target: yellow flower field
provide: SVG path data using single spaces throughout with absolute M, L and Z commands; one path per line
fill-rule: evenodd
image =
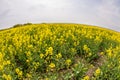
M 107 29 L 99 27 L 87 25 L 79 24 L 31 24 L 27 25 L 22 25 L 5 30 L 0 31 L 0 80 L 46 80 L 44 79 L 53 80 L 120 80 L 120 33 Z M 87 74 L 88 70 L 93 67 L 95 68 L 92 72 L 91 76 Z M 101 65 L 97 65 L 97 63 L 101 63 Z M 102 58 L 101 62 L 98 60 Z

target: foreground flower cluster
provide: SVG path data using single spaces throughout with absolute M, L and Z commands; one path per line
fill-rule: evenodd
M 27 25 L 9 29 L 7 30 L 0 31 L 0 79 L 7 80 L 28 79 L 33 80 L 44 79 L 57 80 L 61 79 L 65 80 L 72 79 L 79 80 L 77 79 L 84 80 L 88 80 L 92 79 L 99 80 L 104 80 L 108 79 L 113 80 L 119 80 L 120 78 L 120 33 L 98 27 L 92 26 L 73 24 L 30 24 L 32 25 Z M 86 75 L 87 70 L 89 69 L 92 64 L 94 68 L 94 66 L 93 62 L 101 56 L 105 56 L 105 63 L 97 69 L 94 73 L 92 77 Z M 97 54 L 100 53 L 100 55 Z M 83 60 L 84 58 L 85 62 Z

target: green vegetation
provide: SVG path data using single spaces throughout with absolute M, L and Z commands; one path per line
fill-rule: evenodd
M 120 33 L 110 30 L 107 29 L 94 26 L 78 24 L 34 24 L 29 23 L 21 25 L 16 25 L 12 28 L 7 30 L 0 31 L 0 79 L 5 80 L 119 80 L 120 78 Z

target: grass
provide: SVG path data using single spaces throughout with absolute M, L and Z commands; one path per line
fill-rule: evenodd
M 0 79 L 5 80 L 107 80 L 119 80 L 120 78 L 120 33 L 115 31 L 95 26 L 79 24 L 32 24 L 30 23 L 29 25 L 25 24 L 26 25 L 19 25 L 9 29 L 0 31 Z

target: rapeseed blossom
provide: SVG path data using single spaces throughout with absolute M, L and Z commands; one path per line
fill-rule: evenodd
M 50 63 L 49 66 L 51 68 L 55 68 L 55 64 L 54 63 Z
M 112 53 L 113 54 L 111 49 L 107 49 L 109 50 L 106 50 L 108 57 L 112 57 Z
M 67 59 L 65 62 L 67 66 L 68 64 L 68 67 L 71 63 L 71 59 Z
M 29 63 L 30 61 L 31 60 L 27 59 L 26 62 Z
M 53 55 L 53 49 L 54 48 L 50 47 L 46 50 L 46 55 L 45 53 L 46 57 L 48 55 Z
M 101 72 L 100 68 L 98 68 L 97 70 L 96 68 L 95 75 L 95 76 L 99 76 Z
M 59 52 L 56 56 L 57 59 L 61 58 L 62 56 L 61 52 L 60 54 Z
M 31 74 L 27 73 L 26 76 L 26 77 L 31 78 L 32 77 Z
M 1 77 L 7 80 L 12 80 L 12 79 L 11 75 L 2 74 L 4 75 Z
M 85 50 L 87 54 L 90 50 L 87 45 L 84 45 L 83 48 L 84 52 Z
M 40 53 L 40 55 L 39 55 L 41 59 L 44 57 L 44 54 Z
M 86 76 L 82 79 L 85 80 L 90 80 L 89 76 Z
M 18 77 L 20 77 L 21 78 L 23 74 L 23 72 L 18 68 L 16 68 L 15 71 L 17 73 Z
M 31 56 L 31 52 L 29 51 L 27 52 L 26 53 L 27 58 L 28 57 Z
M 87 25 L 69 24 L 34 24 L 30 25 L 25 25 L 25 27 L 12 28 L 7 30 L 0 31 L 0 75 L 2 79 L 7 79 L 9 80 L 13 78 L 14 79 L 18 78 L 22 80 L 23 79 L 36 79 L 36 76 L 38 76 L 43 80 L 47 77 L 49 78 L 48 74 L 50 73 L 51 76 L 51 71 L 55 70 L 55 73 L 63 69 L 65 69 L 64 71 L 66 72 L 68 68 L 72 71 L 72 70 L 76 70 L 74 71 L 73 72 L 77 72 L 81 69 L 82 72 L 78 75 L 76 75 L 73 73 L 74 77 L 79 76 L 84 76 L 86 77 L 82 78 L 85 80 L 89 80 L 90 78 L 91 77 L 85 75 L 85 70 L 81 67 L 84 67 L 77 63 L 79 62 L 85 65 L 85 68 L 87 63 L 83 63 L 82 59 L 80 59 L 85 57 L 85 61 L 87 60 L 92 62 L 97 59 L 97 58 L 102 56 L 103 57 L 107 55 L 109 57 L 105 57 L 105 59 L 109 62 L 109 58 L 112 58 L 110 62 L 112 63 L 105 63 L 107 65 L 108 69 L 108 71 L 112 64 L 113 69 L 116 63 L 116 73 L 119 72 L 120 65 L 117 63 L 120 63 L 119 52 L 120 54 L 120 33 L 114 31 L 108 30 L 102 28 L 91 26 L 87 27 Z M 97 78 L 102 75 L 101 73 L 103 68 L 98 68 L 95 72 L 94 74 Z M 88 64 L 87 67 L 94 68 L 93 64 Z M 53 75 L 50 77 L 56 77 L 57 79 L 57 76 Z M 61 77 L 66 77 L 66 74 Z M 110 73 L 103 73 L 107 75 Z M 98 53 L 101 55 L 96 55 Z M 42 73 L 44 74 L 40 75 L 38 75 Z M 78 70 L 75 69 L 79 68 L 78 69 Z
M 0 65 L 0 71 L 2 71 L 4 67 L 3 65 Z

